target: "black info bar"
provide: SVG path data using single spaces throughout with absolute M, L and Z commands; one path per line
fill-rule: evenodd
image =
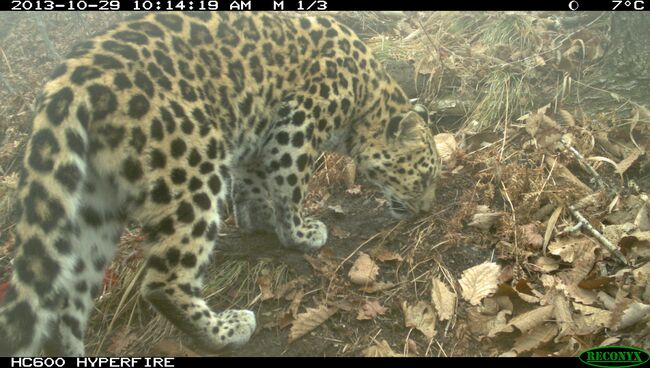
M 2 10 L 21 11 L 136 11 L 353 11 L 425 11 L 448 10 L 485 11 L 514 11 L 518 10 L 531 11 L 582 11 L 589 10 L 610 11 L 614 10 L 643 11 L 648 0 L 507 0 L 489 1 L 463 0 L 432 1 L 414 0 L 252 0 L 10 0 L 0 2 Z
M 74 367 L 81 368 L 172 368 L 176 367 L 173 357 L 89 357 L 67 358 L 60 357 L 56 358 L 52 357 L 46 357 L 42 358 L 9 358 L 10 362 L 9 367 L 14 368 L 70 368 Z

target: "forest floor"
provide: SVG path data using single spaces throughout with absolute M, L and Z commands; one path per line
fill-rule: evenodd
M 529 27 L 548 27 L 551 18 L 501 14 L 471 15 L 444 13 L 435 21 L 391 20 L 372 15 L 360 20 L 345 14 L 341 19 L 354 25 L 412 97 L 425 101 L 434 113 L 436 140 L 445 164 L 434 209 L 427 215 L 408 221 L 392 220 L 382 195 L 356 175 L 355 165 L 346 158 L 330 154 L 320 157 L 305 209 L 328 225 L 329 241 L 320 251 L 309 254 L 283 250 L 274 234 L 241 235 L 230 217 L 221 232 L 203 293 L 214 310 L 234 308 L 255 310 L 259 328 L 245 348 L 218 353 L 223 356 L 571 356 L 598 345 L 629 345 L 649 349 L 650 258 L 650 164 L 644 147 L 650 147 L 650 111 L 631 101 L 621 103 L 628 116 L 584 110 L 582 104 L 558 104 L 558 92 L 566 83 L 566 73 L 576 72 L 575 47 L 582 40 L 583 63 L 598 59 L 597 42 L 586 28 L 551 47 L 543 43 L 554 36 Z M 0 298 L 10 274 L 15 216 L 12 202 L 29 127 L 32 101 L 61 56 L 77 42 L 123 18 L 125 13 L 91 13 L 42 14 L 0 14 L 0 213 Z M 86 334 L 87 355 L 131 355 L 200 356 L 211 355 L 194 347 L 191 341 L 160 316 L 138 295 L 145 240 L 135 224 L 123 234 L 115 259 L 108 270 Z M 510 61 L 499 47 L 514 47 L 497 34 L 480 41 L 479 30 L 491 21 L 509 31 L 518 30 L 523 50 Z M 459 37 L 437 30 L 422 38 L 423 29 L 446 22 L 466 33 L 472 28 L 476 37 Z M 514 64 L 514 74 L 493 76 L 486 63 Z M 545 47 L 554 48 L 564 60 L 544 59 Z M 616 253 L 606 250 L 598 234 L 608 239 Z M 589 221 L 578 230 L 575 212 Z M 534 69 L 537 79 L 524 81 Z M 508 102 L 488 106 L 488 101 L 503 100 Z M 411 44 L 418 37 L 427 47 Z M 556 74 L 565 76 L 560 88 Z

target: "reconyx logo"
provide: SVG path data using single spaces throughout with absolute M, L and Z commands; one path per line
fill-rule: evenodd
M 579 359 L 584 363 L 591 366 L 607 368 L 612 367 L 633 367 L 641 365 L 649 361 L 650 359 L 650 354 L 643 350 L 638 348 L 623 346 L 603 346 L 590 349 L 580 354 Z

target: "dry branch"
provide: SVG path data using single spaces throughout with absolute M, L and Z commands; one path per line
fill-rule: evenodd
M 593 227 L 581 213 L 573 206 L 569 206 L 569 210 L 571 214 L 580 222 L 575 226 L 585 230 L 596 238 L 602 246 L 606 248 L 610 253 L 614 255 L 624 264 L 628 263 L 625 257 L 620 250 L 615 247 L 612 243 Z

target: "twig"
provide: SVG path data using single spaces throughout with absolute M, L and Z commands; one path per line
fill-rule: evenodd
M 600 175 L 596 171 L 586 160 L 584 156 L 575 148 L 569 144 L 569 142 L 562 137 L 561 141 L 573 154 L 578 160 L 583 168 L 584 168 L 590 173 L 600 189 L 607 192 L 607 187 Z
M 595 237 L 600 243 L 604 247 L 624 264 L 628 264 L 627 260 L 620 250 L 615 247 L 612 243 L 593 227 L 581 213 L 572 205 L 568 207 L 572 215 L 579 221 L 575 228 L 578 229 L 577 225 L 580 225 L 579 229 L 583 229 Z

